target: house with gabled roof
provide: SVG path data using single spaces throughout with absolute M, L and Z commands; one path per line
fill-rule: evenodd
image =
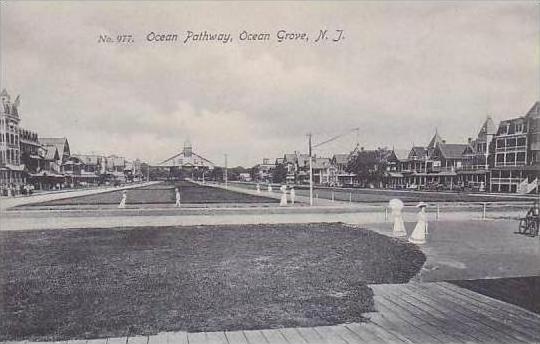
M 59 155 L 62 161 L 63 162 L 67 161 L 71 154 L 69 144 L 67 138 L 64 137 L 60 138 L 44 138 L 40 137 L 39 140 L 40 144 L 45 146 L 49 146 L 54 145 L 57 149 Z

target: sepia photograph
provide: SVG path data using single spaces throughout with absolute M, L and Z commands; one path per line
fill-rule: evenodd
M 0 1 L 0 344 L 488 344 L 540 343 L 540 5 L 539 1 L 178 1 L 92 0 L 52 1 Z

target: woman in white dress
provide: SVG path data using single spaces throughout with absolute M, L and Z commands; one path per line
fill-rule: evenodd
M 178 188 L 175 188 L 175 198 L 176 200 L 175 205 L 176 207 L 180 207 L 181 205 L 181 196 L 179 191 Z
M 407 233 L 405 229 L 404 222 L 402 214 L 402 210 L 404 206 L 403 202 L 398 199 L 393 199 L 389 201 L 389 206 L 392 211 L 391 215 L 393 219 L 393 235 L 396 237 L 406 237 Z
M 295 192 L 294 187 L 291 186 L 290 194 L 291 204 L 294 204 L 295 202 Z
M 287 189 L 286 185 L 282 185 L 280 188 L 280 189 L 282 193 L 280 201 L 280 206 L 286 206 L 287 204 Z
M 122 194 L 122 198 L 119 205 L 118 204 L 118 208 L 122 209 L 125 208 L 127 197 L 127 192 L 125 189 Z
M 425 211 L 427 204 L 421 201 L 417 206 L 420 210 L 417 215 L 418 222 L 417 223 L 409 239 L 409 242 L 417 244 L 425 244 L 428 232 L 428 226 L 427 215 Z

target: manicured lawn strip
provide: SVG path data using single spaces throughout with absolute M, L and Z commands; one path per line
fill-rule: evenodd
M 522 307 L 536 313 L 540 314 L 540 276 L 533 276 L 529 277 L 502 278 L 492 279 L 466 280 L 450 282 L 464 288 L 474 291 L 487 296 Z
M 349 193 L 353 202 L 367 202 L 384 203 L 394 198 L 398 198 L 404 202 L 409 203 L 416 203 L 421 201 L 428 202 L 516 202 L 514 201 L 524 202 L 531 201 L 522 197 L 513 197 L 510 195 L 493 196 L 485 195 L 471 195 L 465 192 L 438 192 L 399 191 L 388 189 L 379 189 L 357 188 L 350 189 L 330 188 L 320 188 L 314 187 L 314 194 L 319 196 L 320 198 L 331 199 L 332 191 L 334 192 L 334 199 L 341 201 L 349 201 Z M 309 196 L 309 191 L 307 187 L 303 186 L 295 186 L 296 195 Z M 255 185 L 239 183 L 233 183 L 238 187 L 244 187 L 248 189 L 255 189 Z M 266 190 L 266 184 L 261 184 L 261 190 Z
M 203 186 L 185 181 L 173 183 L 165 183 L 127 190 L 127 205 L 134 204 L 175 204 L 175 193 L 174 188 L 178 187 L 181 193 L 181 199 L 183 203 L 198 204 L 205 203 L 276 203 L 280 201 L 278 200 L 261 196 L 249 195 L 227 190 L 207 186 Z M 122 197 L 123 190 L 114 191 L 92 195 L 68 198 L 31 204 L 26 206 L 48 206 L 71 205 L 93 205 L 118 204 Z
M 364 321 L 362 314 L 373 310 L 372 292 L 366 283 L 405 283 L 419 271 L 426 258 L 415 246 L 362 229 L 354 229 L 338 223 L 328 224 L 240 225 L 110 229 L 32 231 L 0 231 L 0 291 L 0 341 L 29 339 L 38 340 L 56 340 L 152 334 L 162 331 L 210 331 L 328 325 L 340 323 Z

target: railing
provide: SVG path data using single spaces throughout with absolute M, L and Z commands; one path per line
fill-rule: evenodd
M 519 151 L 526 152 L 527 148 L 526 144 L 521 146 L 512 146 L 498 147 L 496 148 L 496 152 L 514 152 Z
M 495 162 L 495 167 L 500 166 L 517 166 L 515 167 L 521 166 L 525 166 L 526 164 L 526 162 L 524 161 L 515 161 L 511 162 L 507 161 L 506 162 L 502 161 L 504 162 Z
M 520 178 L 491 178 L 490 180 L 492 184 L 518 184 L 522 182 L 522 179 Z

